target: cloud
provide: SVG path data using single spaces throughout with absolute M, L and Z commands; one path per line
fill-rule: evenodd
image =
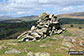
M 17 14 L 24 14 L 24 12 L 20 11 L 18 11 Z
M 4 16 L 4 14 L 0 14 L 0 16 Z
M 58 13 L 58 12 L 61 13 L 61 12 L 72 11 L 75 10 L 75 7 L 76 7 L 76 10 L 78 10 L 78 8 L 80 9 L 82 8 L 82 9 L 84 9 L 84 7 L 81 7 L 82 5 L 84 5 L 84 0 L 3 0 L 3 2 L 0 2 L 0 12 L 6 12 L 10 14 L 14 14 L 15 13 L 16 15 L 21 15 L 21 14 L 35 14 L 35 13 L 38 13 L 38 14 L 46 11 L 53 12 L 54 11 L 54 13 Z M 78 6 L 77 8 L 76 6 Z M 40 11 L 38 12 L 38 11 Z M 80 8 L 79 7 L 80 7 Z
M 80 8 L 84 8 L 84 6 L 82 5 L 80 5 L 76 7 Z
M 58 11 L 70 11 L 76 8 L 69 6 L 71 7 L 66 7 L 61 10 Z

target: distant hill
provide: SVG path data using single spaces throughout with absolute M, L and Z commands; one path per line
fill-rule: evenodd
M 37 16 L 23 16 L 25 17 L 20 17 L 8 19 L 3 21 L 2 22 L 15 23 L 20 23 L 24 21 L 27 22 L 25 21 L 29 21 L 38 20 L 40 18 Z
M 25 21 L 36 20 L 40 19 L 39 18 L 38 16 L 23 16 L 25 17 L 14 18 L 17 19 Z
M 40 18 L 37 16 L 32 15 L 30 16 L 26 16 L 14 18 L 7 16 L 0 16 L 0 21 L 8 22 L 15 23 L 13 22 L 18 23 L 19 23 L 23 21 L 29 21 L 38 20 Z M 66 18 L 69 19 L 67 18 L 76 19 L 84 19 L 84 12 L 77 12 L 75 13 L 70 13 L 57 15 L 58 17 L 62 18 Z
M 64 14 L 56 15 L 59 17 L 64 18 L 68 18 L 79 19 L 84 19 L 84 12 L 76 12 L 76 13 Z
M 7 16 L 0 16 L 0 21 L 11 19 L 13 17 Z

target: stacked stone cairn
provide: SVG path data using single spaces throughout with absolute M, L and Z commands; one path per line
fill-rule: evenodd
M 65 29 L 66 28 L 61 28 L 59 20 L 60 19 L 56 18 L 58 17 L 53 14 L 49 14 L 46 12 L 47 13 L 43 13 L 39 16 L 40 18 L 37 22 L 37 26 L 32 26 L 30 31 L 27 31 L 23 33 L 19 36 L 17 37 L 18 39 L 22 37 L 24 37 L 20 40 L 18 41 L 33 41 L 37 40 L 44 39 L 48 36 L 51 36 L 53 34 L 61 34 Z

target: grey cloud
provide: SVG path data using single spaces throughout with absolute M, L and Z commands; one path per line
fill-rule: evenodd
M 29 9 L 29 8 L 37 8 L 37 7 L 52 7 L 53 6 L 53 7 L 68 7 L 68 6 L 77 6 L 77 5 L 82 5 L 84 3 L 84 0 L 44 0 L 44 1 L 43 0 L 8 0 L 8 4 L 5 4 L 5 3 L 1 3 L 2 4 L 2 9 L 3 7 L 7 7 L 8 6 L 9 8 L 18 8 L 18 9 L 23 9 L 26 8 Z M 5 5 L 4 4 L 5 4 Z M 4 6 L 3 6 L 4 5 Z M 0 7 L 1 7 L 1 6 Z

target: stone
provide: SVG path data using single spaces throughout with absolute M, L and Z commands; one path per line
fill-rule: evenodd
M 40 38 L 41 37 L 38 33 L 34 32 L 33 33 L 34 38 L 35 37 L 39 37 Z
M 79 45 L 84 47 L 84 41 L 80 41 Z
M 56 21 L 54 22 L 52 23 L 55 24 L 59 23 L 60 22 Z
M 47 28 L 50 26 L 48 25 L 43 25 Z
M 54 15 L 55 14 L 50 14 L 49 18 L 52 18 Z
M 40 18 L 40 19 L 44 20 L 45 18 L 48 14 L 47 13 L 43 13 L 39 16 Z
M 59 30 L 55 33 L 59 34 L 62 33 L 62 30 Z
M 67 28 L 62 28 L 63 31 L 67 30 L 65 29 Z
M 20 51 L 15 49 L 12 49 L 7 51 L 6 50 L 5 54 L 14 54 L 12 53 L 16 54 L 21 53 Z
M 35 26 L 32 26 L 31 29 L 32 30 L 30 31 L 35 30 Z
M 69 42 L 64 42 L 63 45 L 69 47 L 70 48 L 75 46 L 71 43 Z
M 33 54 L 36 56 L 40 56 L 40 53 L 42 52 L 38 52 Z
M 60 48 L 68 51 L 69 51 L 69 48 L 63 47 Z
M 33 39 L 34 37 L 30 35 L 29 35 L 26 37 Z
M 34 56 L 34 53 L 33 52 L 29 52 L 28 51 L 27 56 Z
M 40 56 L 50 56 L 50 54 L 48 53 L 41 53 Z
M 7 47 L 1 46 L 0 46 L 0 50 L 2 50 L 2 49 Z
M 29 39 L 24 40 L 27 41 L 29 41 Z
M 2 48 L 2 46 L 0 46 L 0 51 Z
M 40 45 L 41 48 L 46 47 L 46 45 Z
M 76 40 L 74 39 L 72 39 L 72 42 L 76 42 Z
M 8 43 L 8 45 L 17 45 L 17 43 Z
M 43 53 L 39 52 L 35 53 L 31 52 L 29 52 L 28 51 L 27 56 L 50 56 L 50 54 L 46 52 Z

